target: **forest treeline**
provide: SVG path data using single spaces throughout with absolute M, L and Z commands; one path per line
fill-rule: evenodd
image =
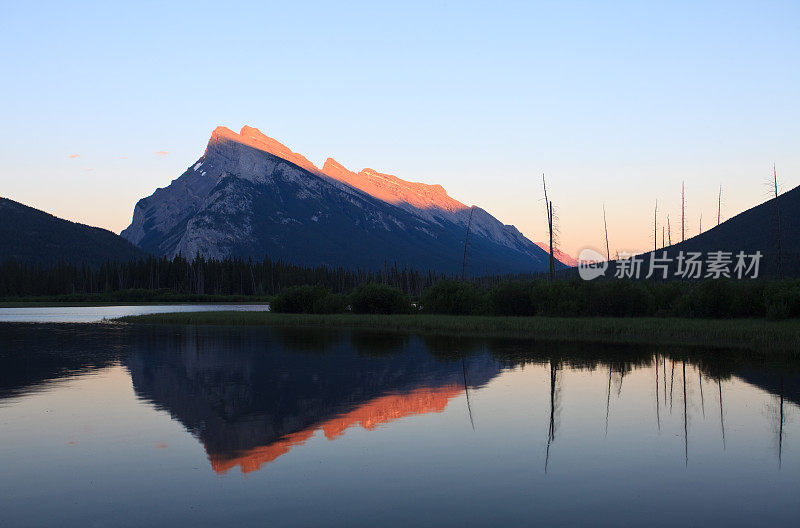
M 179 255 L 173 258 L 148 257 L 122 262 L 107 262 L 96 267 L 64 263 L 48 265 L 21 264 L 13 259 L 0 263 L 0 300 L 34 300 L 46 298 L 59 301 L 216 301 L 271 300 L 275 311 L 302 313 L 337 313 L 347 311 L 366 313 L 396 313 L 417 312 L 460 315 L 543 316 L 575 317 L 580 316 L 635 317 L 640 316 L 732 318 L 740 317 L 781 319 L 800 316 L 800 279 L 662 281 L 609 279 L 584 281 L 567 274 L 552 282 L 542 278 L 499 276 L 475 278 L 460 281 L 451 276 L 388 265 L 381 271 L 363 271 L 329 267 L 306 267 L 268 259 L 262 261 L 234 258 L 189 260 Z
M 362 271 L 336 267 L 306 267 L 268 259 L 261 261 L 240 258 L 208 259 L 199 256 L 190 260 L 179 255 L 173 258 L 148 257 L 121 262 L 106 262 L 98 266 L 78 265 L 63 262 L 52 264 L 26 264 L 10 259 L 0 264 L 0 298 L 67 297 L 73 300 L 91 300 L 97 298 L 120 300 L 147 300 L 176 297 L 187 299 L 202 299 L 212 297 L 265 297 L 274 295 L 291 286 L 309 284 L 318 285 L 337 293 L 351 292 L 359 284 L 374 283 L 388 284 L 399 289 L 406 295 L 417 296 L 426 288 L 440 279 L 441 275 L 387 264 L 383 271 Z

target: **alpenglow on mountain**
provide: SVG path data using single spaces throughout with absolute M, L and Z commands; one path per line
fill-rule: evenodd
M 353 173 L 329 157 L 320 170 L 306 158 L 247 125 L 238 134 L 224 127 L 215 128 L 203 156 L 168 186 L 137 202 L 131 225 L 120 235 L 152 254 L 171 256 L 243 257 L 280 259 L 303 265 L 325 265 L 367 269 L 410 265 L 418 269 L 460 273 L 470 208 L 447 195 L 441 186 L 410 182 L 369 169 Z M 515 227 L 503 224 L 481 208 L 474 207 L 467 256 L 467 274 L 537 272 L 548 268 L 548 254 L 523 236 Z

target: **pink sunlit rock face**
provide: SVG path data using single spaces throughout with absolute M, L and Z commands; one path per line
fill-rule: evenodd
M 554 257 L 559 261 L 565 265 L 571 267 L 576 267 L 578 264 L 578 260 L 566 253 L 556 248 L 554 252 Z M 550 252 L 549 243 L 543 242 L 536 242 L 536 245 L 543 249 L 544 251 L 548 253 Z
M 320 169 L 307 158 L 255 128 L 246 125 L 237 133 L 221 125 L 214 130 L 203 154 L 181 176 L 136 204 L 131 224 L 121 236 L 155 255 L 201 255 L 208 258 L 243 257 L 261 259 L 266 256 L 304 265 L 329 265 L 365 269 L 384 268 L 388 263 L 453 273 L 460 269 L 468 223 L 470 227 L 467 274 L 542 272 L 546 267 L 546 254 L 511 225 L 505 225 L 481 208 L 465 204 L 449 196 L 441 185 L 412 182 L 368 168 L 355 172 L 329 158 Z
M 469 221 L 470 209 L 467 205 L 449 196 L 441 185 L 406 181 L 396 176 L 382 173 L 370 168 L 355 172 L 348 169 L 331 157 L 326 160 L 321 170 L 306 158 L 253 127 L 243 126 L 239 134 L 221 125 L 215 129 L 206 152 L 207 157 L 210 150 L 227 152 L 236 149 L 234 145 L 245 145 L 288 161 L 314 174 L 329 178 L 384 202 L 401 208 L 428 221 L 439 223 L 445 221 L 466 227 Z M 508 247 L 533 246 L 514 226 L 503 225 L 484 210 L 476 207 L 472 218 L 471 233 L 491 238 Z M 244 172 L 249 165 L 257 171 L 263 171 L 263 167 L 249 155 L 237 151 L 235 155 L 223 154 L 235 159 L 238 172 Z
M 408 205 L 420 209 L 436 209 L 453 213 L 467 209 L 466 205 L 450 197 L 442 186 L 437 184 L 431 185 L 423 183 L 405 181 L 393 175 L 385 174 L 369 168 L 364 169 L 357 173 L 348 169 L 331 157 L 326 160 L 321 170 L 301 154 L 296 153 L 278 141 L 264 134 L 256 128 L 245 125 L 238 134 L 225 127 L 217 127 L 212 134 L 210 145 L 215 145 L 229 141 L 239 143 L 274 155 L 316 174 L 322 174 L 360 190 L 375 198 L 396 205 Z
M 466 205 L 448 196 L 444 188 L 437 184 L 431 185 L 423 183 L 409 182 L 392 175 L 380 173 L 372 169 L 366 168 L 357 173 L 347 169 L 332 158 L 328 158 L 322 168 L 322 172 L 330 177 L 343 182 L 385 202 L 395 204 L 406 204 L 419 209 L 437 209 L 454 213 L 466 209 Z
M 297 432 L 292 433 L 269 445 L 255 447 L 240 453 L 230 454 L 208 453 L 209 459 L 213 470 L 217 473 L 223 474 L 238 465 L 242 473 L 248 473 L 256 471 L 290 451 L 294 447 L 303 444 L 313 436 L 317 430 L 322 430 L 326 438 L 331 441 L 339 437 L 349 428 L 359 426 L 367 430 L 373 430 L 380 426 L 408 416 L 429 413 L 442 413 L 451 399 L 462 393 L 463 388 L 456 385 L 448 385 L 443 387 L 431 388 L 419 388 L 407 393 L 385 395 L 366 402 L 349 412 Z
M 287 147 L 274 139 L 262 133 L 256 128 L 245 125 L 238 134 L 224 127 L 217 127 L 212 135 L 212 142 L 216 139 L 218 140 L 222 138 L 237 142 L 277 156 L 288 161 L 313 172 L 319 172 L 317 167 L 306 158 L 299 154 L 292 151 Z

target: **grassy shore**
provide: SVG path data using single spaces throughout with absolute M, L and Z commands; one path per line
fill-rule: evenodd
M 220 312 L 171 313 L 124 317 L 117 320 L 126 323 L 149 324 L 222 325 L 259 325 L 283 327 L 343 328 L 378 330 L 388 332 L 403 332 L 482 337 L 528 338 L 541 341 L 681 345 L 734 348 L 747 348 L 757 350 L 778 349 L 800 355 L 800 320 L 774 321 L 751 319 L 721 320 L 666 318 L 565 318 L 421 315 L 367 315 L 345 314 L 323 315 L 283 314 L 264 312 Z

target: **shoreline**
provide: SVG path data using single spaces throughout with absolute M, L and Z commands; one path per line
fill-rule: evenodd
M 173 301 L 76 301 L 72 302 L 42 301 L 16 301 L 0 302 L 0 308 L 57 308 L 80 307 L 104 307 L 127 306 L 175 306 L 198 305 L 217 305 L 221 306 L 232 305 L 262 305 L 269 304 L 269 301 L 204 301 L 177 300 Z
M 754 319 L 609 318 L 504 317 L 435 315 L 431 314 L 387 315 L 335 314 L 330 315 L 219 311 L 152 314 L 122 317 L 111 321 L 129 324 L 156 324 L 254 326 L 373 330 L 385 332 L 449 335 L 464 337 L 509 338 L 531 339 L 535 341 L 570 343 L 641 344 L 676 346 L 696 346 L 716 348 L 742 348 L 762 351 L 779 350 L 795 355 L 800 355 L 800 320 L 773 321 Z

